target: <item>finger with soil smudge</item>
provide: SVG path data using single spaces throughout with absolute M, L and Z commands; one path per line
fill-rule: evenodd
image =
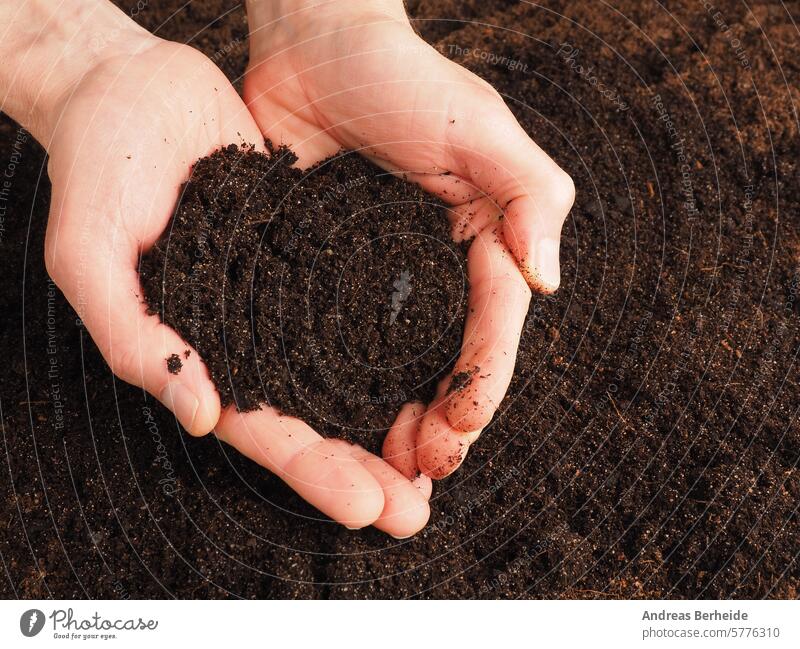
M 340 523 L 351 529 L 367 526 L 380 517 L 384 509 L 384 496 L 383 487 L 370 471 L 337 440 L 326 440 L 299 419 L 279 415 L 273 408 L 266 408 L 241 414 L 231 406 L 224 411 L 216 428 L 217 436 L 246 456 L 273 472 L 310 504 Z
M 558 287 L 560 279 L 559 246 L 561 229 L 573 203 L 575 194 L 573 181 L 529 136 L 506 105 L 490 95 L 495 91 L 489 87 L 490 94 L 480 105 L 478 112 L 458 116 L 448 135 L 449 141 L 457 145 L 452 148 L 453 159 L 448 168 L 469 170 L 463 174 L 486 197 L 461 210 L 461 218 L 454 222 L 456 237 L 462 236 L 459 231 L 468 221 L 474 229 L 486 223 L 495 215 L 494 204 L 503 211 L 503 230 L 506 242 L 519 264 L 520 269 L 533 289 L 550 293 Z M 473 106 L 473 89 L 469 89 L 464 106 Z M 461 200 L 470 201 L 465 195 Z
M 448 217 L 451 223 L 453 237 L 455 241 L 468 241 L 476 236 L 482 231 L 488 227 L 499 222 L 503 217 L 503 211 L 500 205 L 490 196 L 482 196 L 464 204 L 455 206 L 448 211 Z
M 562 226 L 572 204 L 574 193 L 570 184 L 566 190 L 559 190 L 552 196 L 537 196 L 536 200 L 529 196 L 520 197 L 507 206 L 506 215 L 503 221 L 503 233 L 506 243 L 517 259 L 521 271 L 531 288 L 538 292 L 549 294 L 557 290 L 560 284 L 560 238 Z M 572 183 L 568 180 L 557 182 Z
M 430 405 L 420 425 L 417 437 L 417 459 L 420 470 L 433 479 L 441 479 L 451 474 L 463 463 L 470 445 L 477 439 L 481 431 L 479 430 L 468 433 L 458 431 L 450 425 L 446 414 L 447 392 L 450 380 L 446 379 L 440 383 L 438 396 Z
M 393 423 L 384 440 L 382 451 L 383 458 L 398 471 L 408 479 L 413 480 L 419 473 L 416 452 L 416 440 L 418 428 L 422 417 L 425 411 L 425 405 L 419 402 L 412 402 L 404 405 Z
M 470 280 L 469 306 L 461 353 L 454 369 L 449 398 L 446 405 L 448 422 L 458 431 L 467 432 L 481 429 L 489 423 L 507 390 L 513 373 L 519 341 L 530 301 L 531 292 L 517 266 L 516 262 L 495 227 L 484 230 L 471 245 L 468 256 L 468 269 Z

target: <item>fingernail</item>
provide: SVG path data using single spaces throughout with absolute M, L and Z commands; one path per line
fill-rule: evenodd
M 174 381 L 167 384 L 161 394 L 160 400 L 168 409 L 172 411 L 178 420 L 185 429 L 191 431 L 197 412 L 199 405 L 199 401 L 191 391 L 186 386 L 179 382 Z
M 392 534 L 388 534 L 393 538 L 397 540 L 404 540 L 412 537 L 413 535 L 414 534 L 410 534 L 405 536 L 396 536 Z
M 538 254 L 537 264 L 536 270 L 542 283 L 548 288 L 554 290 L 560 285 L 559 241 L 551 239 L 545 238 L 539 241 L 537 250 Z

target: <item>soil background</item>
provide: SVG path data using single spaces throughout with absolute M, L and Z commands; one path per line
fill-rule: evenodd
M 579 194 L 562 239 L 563 286 L 555 296 L 533 300 L 520 350 L 516 375 L 500 413 L 456 474 L 435 486 L 430 525 L 414 538 L 398 542 L 373 530 L 352 533 L 322 518 L 271 475 L 210 437 L 190 440 L 152 399 L 114 378 L 45 271 L 41 252 L 49 197 L 45 153 L 8 118 L 0 120 L 0 165 L 8 181 L 0 239 L 0 347 L 5 355 L 0 396 L 3 462 L 0 471 L 0 597 L 149 597 L 344 598 L 354 597 L 797 598 L 800 581 L 800 439 L 797 355 L 800 350 L 800 139 L 798 135 L 800 3 L 636 0 L 414 2 L 409 3 L 418 31 L 445 54 L 494 83 L 527 131 L 574 177 Z M 188 42 L 211 56 L 235 82 L 246 65 L 246 21 L 237 1 L 160 0 L 137 13 L 135 19 L 165 38 Z

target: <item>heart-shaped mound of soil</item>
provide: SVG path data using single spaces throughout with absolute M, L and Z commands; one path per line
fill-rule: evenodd
M 148 307 L 184 337 L 202 356 L 226 406 L 234 403 L 240 410 L 252 410 L 265 403 L 304 420 L 322 434 L 356 441 L 374 451 L 403 403 L 412 400 L 431 401 L 438 381 L 452 368 L 460 347 L 466 310 L 467 283 L 465 247 L 452 241 L 444 204 L 415 185 L 384 171 L 353 152 L 342 153 L 303 171 L 292 166 L 297 157 L 285 146 L 266 154 L 232 145 L 197 162 L 183 190 L 171 224 L 141 262 L 141 278 Z M 179 365 L 170 356 L 171 372 Z

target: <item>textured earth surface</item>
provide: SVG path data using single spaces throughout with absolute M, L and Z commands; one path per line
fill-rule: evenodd
M 211 439 L 189 439 L 156 403 L 114 379 L 45 271 L 41 253 L 49 195 L 44 152 L 5 117 L 0 122 L 0 164 L 7 179 L 0 236 L 0 341 L 5 357 L 0 395 L 3 463 L 0 469 L 0 595 L 7 597 L 616 597 L 727 598 L 797 597 L 800 581 L 800 495 L 797 357 L 800 346 L 800 278 L 798 90 L 800 4 L 722 0 L 660 3 L 639 0 L 515 2 L 511 0 L 453 2 L 409 1 L 418 31 L 442 52 L 495 84 L 528 133 L 574 177 L 579 195 L 563 232 L 562 288 L 555 296 L 532 301 L 513 383 L 499 414 L 458 472 L 434 487 L 431 524 L 414 538 L 397 542 L 373 530 L 352 533 L 322 518 L 263 470 Z M 211 56 L 236 83 L 246 66 L 246 23 L 239 3 L 164 0 L 135 18 L 164 37 L 191 43 Z

